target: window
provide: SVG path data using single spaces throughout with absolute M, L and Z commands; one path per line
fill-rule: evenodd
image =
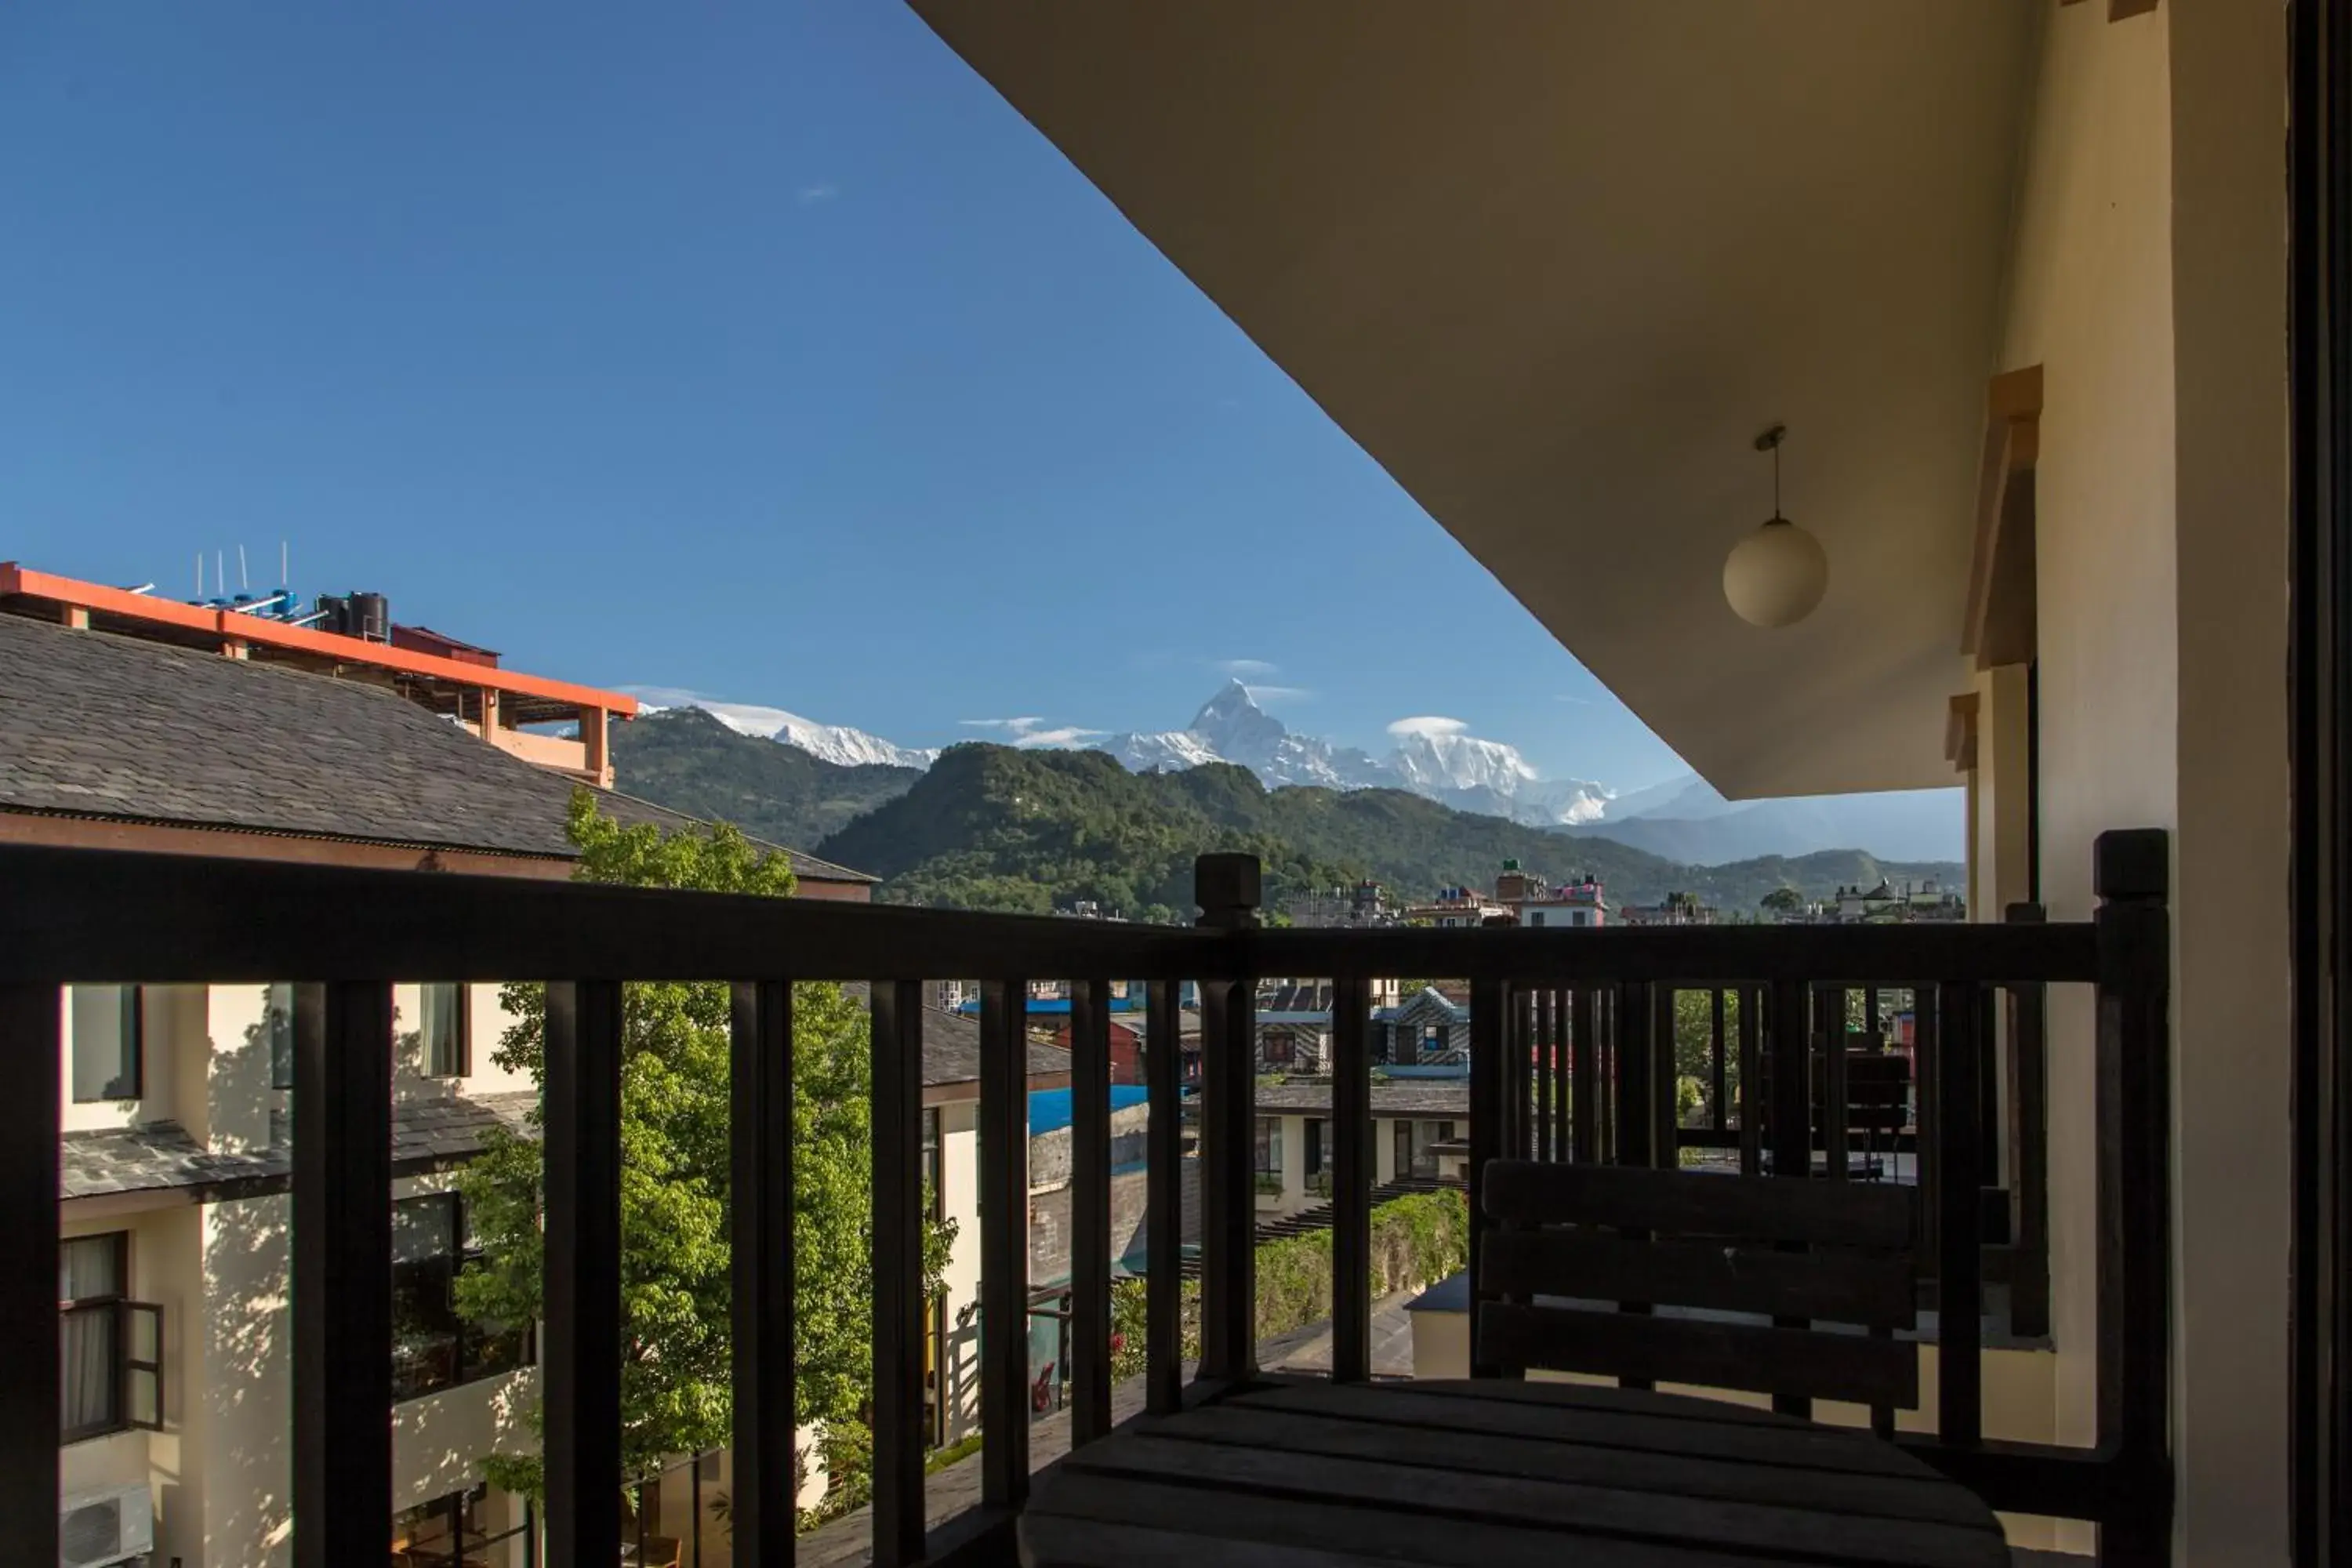
M 480 1257 L 467 1238 L 462 1198 L 452 1193 L 396 1201 L 393 1209 L 394 1388 L 398 1402 L 496 1375 L 527 1363 L 531 1352 L 528 1328 L 489 1330 L 460 1318 L 454 1306 L 453 1283 L 466 1263 Z
M 1402 1119 L 1392 1121 L 1392 1160 L 1394 1175 L 1402 1177 L 1412 1173 L 1413 1163 L 1412 1122 Z
M 1287 1031 L 1276 1030 L 1268 1032 L 1264 1037 L 1262 1055 L 1265 1063 L 1288 1065 L 1296 1061 L 1295 1042 Z
M 294 1086 L 294 989 L 292 984 L 281 983 L 269 985 L 266 992 L 264 1026 L 269 1049 L 272 1089 L 291 1089 Z
M 530 1505 L 524 1498 L 492 1493 L 485 1484 L 467 1491 L 454 1493 L 394 1515 L 390 1550 L 397 1568 L 466 1568 L 469 1564 L 499 1565 L 530 1562 L 532 1522 Z
M 162 1347 L 159 1307 L 129 1300 L 129 1234 L 119 1232 L 59 1241 L 59 1290 L 61 1330 L 61 1442 L 70 1443 L 129 1428 L 161 1429 Z
M 135 1100 L 142 1095 L 144 1006 L 142 989 L 135 985 L 72 986 L 71 1090 L 76 1103 Z
M 1283 1157 L 1281 1123 L 1279 1118 L 1259 1117 L 1255 1121 L 1255 1170 L 1258 1174 L 1267 1176 L 1279 1176 L 1283 1169 Z
M 467 1005 L 467 987 L 462 984 L 432 984 L 422 986 L 421 1027 L 425 1076 L 438 1078 L 470 1077 L 470 1031 Z
M 1424 1057 L 1443 1054 L 1448 1047 L 1447 1029 L 1443 1026 L 1432 1025 L 1423 1026 L 1421 1031 L 1420 1047 L 1421 1054 Z

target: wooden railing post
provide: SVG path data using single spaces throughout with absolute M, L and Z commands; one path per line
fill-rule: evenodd
M 62 1092 L 61 988 L 54 984 L 0 984 L 0 1057 L 11 1063 L 10 1090 L 0 1098 L 0 1211 L 26 1217 L 12 1228 L 16 1257 L 0 1279 L 0 1343 L 16 1347 L 56 1346 L 59 1342 L 57 1215 L 59 1197 L 59 1110 Z M 27 1354 L 21 1375 L 0 1378 L 0 1519 L 10 1521 L 11 1551 L 26 1563 L 45 1565 L 58 1561 L 60 1383 L 55 1361 Z
M 2046 990 L 2039 984 L 2011 986 L 2008 991 L 2009 1183 L 2011 1192 L 2014 1264 L 2009 1290 L 2011 1332 L 2021 1338 L 2042 1337 L 2050 1332 L 2050 1285 L 2048 1239 L 2048 1122 Z M 2006 910 L 2009 924 L 2042 924 L 2046 917 L 2042 905 L 2019 903 Z
M 1109 1327 L 1111 1185 L 1109 1079 L 1108 982 L 1093 978 L 1074 982 L 1071 994 L 1072 1172 L 1071 1180 L 1071 1318 L 1069 1322 L 1072 1405 L 1070 1422 L 1071 1447 L 1076 1447 L 1108 1435 L 1111 1425 Z
M 1244 1379 L 1255 1372 L 1255 1183 L 1252 1158 L 1255 1131 L 1254 979 L 1245 976 L 1201 982 L 1202 1052 L 1202 1376 L 1220 1380 Z M 1262 881 L 1260 864 L 1253 855 L 1212 853 L 1195 859 L 1195 896 L 1202 911 L 1197 925 L 1214 931 L 1243 931 L 1257 926 Z
M 1516 1032 L 1510 1027 L 1511 988 L 1501 980 L 1474 980 L 1470 991 L 1469 1049 L 1471 1120 L 1467 1172 L 1469 1196 L 1468 1268 L 1472 1288 L 1470 1363 L 1473 1376 L 1494 1376 L 1496 1369 L 1483 1352 L 1479 1303 L 1484 1299 L 1483 1250 L 1489 1226 L 1480 1196 L 1487 1165 L 1511 1152 L 1512 1096 L 1521 1089 L 1518 1076 L 1508 1071 L 1511 1042 Z
M 2097 1146 L 2098 1152 L 2097 1426 L 2099 1444 L 2123 1461 L 2139 1504 L 2128 1521 L 2102 1526 L 2102 1562 L 2153 1564 L 2170 1559 L 2172 1486 L 2169 1436 L 2169 836 L 2158 829 L 2102 833 L 2095 844 L 2095 889 L 2101 901 L 2095 916 L 2098 944 Z
M 740 1568 L 787 1568 L 793 1560 L 796 1486 L 793 1354 L 792 987 L 786 981 L 734 984 L 730 991 L 730 1265 L 732 1297 L 732 1552 Z M 877 1038 L 888 1033 L 887 1023 L 877 1017 Z
M 1362 1381 L 1370 1377 L 1370 1210 L 1375 1164 L 1370 1110 L 1369 985 L 1362 976 L 1336 977 L 1333 989 L 1332 1246 L 1334 1289 L 1331 1377 L 1336 1381 Z
M 544 1106 L 545 1327 L 542 1372 L 548 1553 L 550 1563 L 600 1563 L 617 1561 L 620 1550 L 622 1321 L 620 1094 L 623 991 L 619 982 L 601 981 L 549 984 L 546 999 Z M 381 1253 L 386 1268 L 382 1294 L 389 1300 L 389 1222 Z M 371 1518 L 371 1557 L 383 1552 L 382 1532 Z M 360 1514 L 347 1496 L 337 1499 L 336 1508 Z M 299 1164 L 302 1131 L 298 1108 L 295 1142 Z M 357 1557 L 337 1557 L 338 1568 Z M 338 1398 L 357 1398 L 347 1387 Z
M 919 982 L 877 982 L 871 987 L 870 1126 L 872 1131 L 873 1430 L 872 1487 L 873 1560 L 876 1568 L 905 1568 L 925 1556 L 923 1378 L 925 1298 L 923 1290 L 921 1110 L 922 1014 Z M 788 1531 L 781 1534 L 780 1565 L 789 1561 L 793 1544 Z
M 1180 984 L 1172 981 L 1152 981 L 1149 986 L 1145 1061 L 1149 1111 L 1146 1234 L 1147 1279 L 1147 1404 L 1152 1415 L 1173 1414 L 1181 1405 L 1181 1231 L 1182 1227 Z
M 392 1141 L 393 1002 L 386 984 L 301 984 L 296 989 L 291 1266 L 294 1367 L 293 1487 L 296 1568 L 331 1568 L 383 1556 L 392 1490 Z M 550 1235 L 551 1305 L 555 1261 Z M 617 1386 L 617 1351 L 611 1371 Z M 617 1433 L 617 1402 L 610 1424 Z
M 1979 1068 L 1988 1018 L 1978 986 L 1947 983 L 1937 987 L 1938 1133 L 1934 1147 L 1938 1200 L 1937 1300 L 1938 1332 L 1939 1436 L 1948 1444 L 1966 1446 L 1981 1441 L 1981 1331 L 1983 1120 Z
M 1030 1475 L 1030 1436 L 1028 1283 L 1029 1248 L 1027 1006 L 1028 982 L 1018 979 L 988 981 L 982 985 L 978 1136 L 982 1277 L 982 1501 L 987 1507 L 1015 1511 L 1026 1501 Z

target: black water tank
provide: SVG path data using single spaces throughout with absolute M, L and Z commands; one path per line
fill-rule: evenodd
M 388 642 L 390 636 L 388 600 L 384 595 L 354 591 L 350 596 L 352 634 L 368 641 Z

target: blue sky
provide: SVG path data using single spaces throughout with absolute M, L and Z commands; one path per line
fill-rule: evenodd
M 966 719 L 1036 716 L 1045 727 L 1173 729 L 1235 668 L 1297 728 L 1370 747 L 1402 716 L 1446 715 L 1520 746 L 1541 770 L 1633 787 L 1674 774 L 1680 764 L 1039 138 L 898 4 L 856 0 L 729 8 L 607 4 L 12 2 L 0 18 L 0 560 L 192 594 L 195 552 L 248 547 L 257 586 L 289 541 L 298 589 L 387 591 L 396 615 L 501 647 L 514 667 L 590 682 L 682 687 L 934 745 L 967 736 Z

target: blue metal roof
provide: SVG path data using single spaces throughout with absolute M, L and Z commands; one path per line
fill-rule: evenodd
M 1029 1131 L 1033 1138 L 1069 1127 L 1073 1121 L 1072 1089 L 1066 1088 L 1034 1091 L 1029 1095 Z M 1145 1101 L 1149 1092 L 1144 1085 L 1110 1085 L 1110 1102 L 1113 1112 Z

